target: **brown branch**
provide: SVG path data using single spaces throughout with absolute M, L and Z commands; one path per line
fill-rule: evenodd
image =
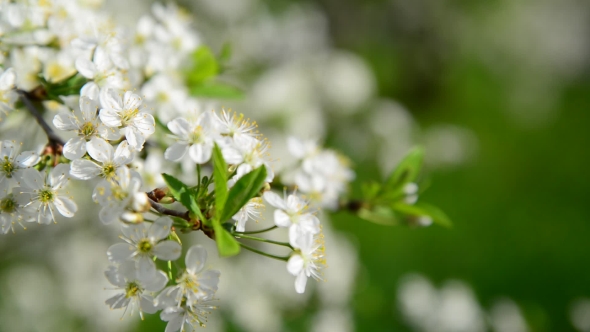
M 41 113 L 37 110 L 35 106 L 29 98 L 28 93 L 22 90 L 17 90 L 18 94 L 29 112 L 37 121 L 45 133 L 49 141 L 48 145 L 54 148 L 56 151 L 61 149 L 65 143 L 53 130 L 47 123 L 43 118 Z

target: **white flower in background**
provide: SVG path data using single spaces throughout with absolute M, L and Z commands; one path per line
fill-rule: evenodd
M 257 139 L 260 135 L 256 130 L 257 126 L 256 122 L 250 122 L 250 119 L 245 119 L 243 114 L 238 115 L 229 111 L 222 110 L 221 115 L 215 114 L 214 118 L 219 130 L 220 134 L 229 136 L 234 137 L 244 135 L 249 137 L 253 139 Z
M 9 68 L 4 70 L 0 67 L 0 121 L 2 118 L 1 116 L 3 112 L 5 115 L 13 109 L 15 103 L 18 98 L 18 94 L 15 90 L 16 78 L 16 74 L 14 68 Z
M 205 265 L 207 258 L 207 251 L 199 245 L 195 245 L 190 248 L 185 258 L 186 269 L 180 277 L 176 281 L 177 285 L 166 287 L 156 299 L 156 305 L 160 307 L 165 306 L 180 306 L 183 298 L 186 298 L 186 305 L 191 306 L 198 303 L 202 300 L 211 299 L 217 291 L 219 282 L 220 272 L 216 270 L 205 269 Z M 172 305 L 170 303 L 172 298 Z
M 62 50 L 51 55 L 44 61 L 43 76 L 45 80 L 51 83 L 57 83 L 63 81 L 68 78 L 76 74 L 76 69 L 74 63 L 72 52 L 68 50 Z
M 71 175 L 75 178 L 82 180 L 89 180 L 97 176 L 109 179 L 115 176 L 116 172 L 120 167 L 124 167 L 133 160 L 134 154 L 126 141 L 121 142 L 115 150 L 111 144 L 101 138 L 93 137 L 86 145 L 88 154 L 95 160 L 102 164 L 100 165 L 90 160 L 84 159 L 78 159 L 73 161 L 71 165 Z
M 66 158 L 73 160 L 81 158 L 87 151 L 86 145 L 89 140 L 100 135 L 108 139 L 117 139 L 118 135 L 110 129 L 105 127 L 99 119 L 98 114 L 98 103 L 84 96 L 79 99 L 79 108 L 71 112 L 62 112 L 54 117 L 53 123 L 58 130 L 70 131 L 74 130 L 77 131 L 77 136 L 72 138 L 67 141 L 63 148 L 63 153 Z
M 6 193 L 0 190 L 0 234 L 7 234 L 11 229 L 14 233 L 14 225 L 17 223 L 24 227 L 21 222 L 24 221 L 34 221 L 32 218 L 30 213 L 20 205 L 18 203 L 15 197 L 12 193 Z
M 123 262 L 118 267 L 110 266 L 105 275 L 110 283 L 124 291 L 106 300 L 105 303 L 112 309 L 126 308 L 125 312 L 130 309 L 130 316 L 137 309 L 143 320 L 143 312 L 152 314 L 157 312 L 157 308 L 153 305 L 153 298 L 149 293 L 157 292 L 163 289 L 167 283 L 168 279 L 164 272 L 158 271 L 150 275 L 146 275 L 137 271 L 133 262 Z
M 293 156 L 297 159 L 305 159 L 311 157 L 321 151 L 316 141 L 312 140 L 308 140 L 304 141 L 292 136 L 287 139 L 287 146 L 290 153 Z
M 150 104 L 150 106 L 154 107 L 160 121 L 167 123 L 177 117 L 182 110 L 187 109 L 186 101 L 188 94 L 186 87 L 180 77 L 173 76 L 169 74 L 157 74 L 149 79 L 141 88 L 141 93 Z
M 245 226 L 246 222 L 250 219 L 256 220 L 256 219 L 261 217 L 262 211 L 264 204 L 261 197 L 255 197 L 250 199 L 247 204 L 242 207 L 232 218 L 232 219 L 236 221 L 236 231 L 241 232 L 245 232 Z
M 309 208 L 306 202 L 295 194 L 289 195 L 282 199 L 275 193 L 268 191 L 263 194 L 264 199 L 272 206 L 278 209 L 274 210 L 274 222 L 278 227 L 289 227 L 289 240 L 291 245 L 296 248 L 299 248 L 300 239 L 310 235 L 318 234 L 320 231 L 320 224 L 319 220 L 313 213 L 309 212 Z
M 405 196 L 404 201 L 408 204 L 413 204 L 417 202 L 418 198 L 418 185 L 415 183 L 407 183 L 403 188 L 403 192 Z
M 268 156 L 269 143 L 265 140 L 259 140 L 248 135 L 238 135 L 229 140 L 228 139 L 220 141 L 223 156 L 227 163 L 230 164 L 238 165 L 235 176 L 227 183 L 231 186 L 244 175 L 261 166 L 264 165 L 267 172 L 266 182 L 271 182 L 274 177 L 274 173 L 267 158 Z
M 120 219 L 125 213 L 132 213 L 131 217 L 146 211 L 151 207 L 146 192 L 140 191 L 141 185 L 141 177 L 135 172 L 131 171 L 126 167 L 120 167 L 116 172 L 115 177 L 110 180 L 103 179 L 95 188 L 92 196 L 94 201 L 99 203 L 102 207 L 99 213 L 99 219 L 105 224 L 109 224 Z
M 107 127 L 120 128 L 120 133 L 125 136 L 130 145 L 134 150 L 138 151 L 142 150 L 146 139 L 154 133 L 155 129 L 155 121 L 152 115 L 142 111 L 142 100 L 140 96 L 129 91 L 125 92 L 123 96 L 117 94 L 114 89 L 108 88 L 103 96 L 100 97 L 102 108 L 100 112 L 100 118 Z
M 307 278 L 312 277 L 318 280 L 322 280 L 321 269 L 326 266 L 325 251 L 325 246 L 323 234 L 321 232 L 315 236 L 308 234 L 299 238 L 298 244 L 300 249 L 290 257 L 287 263 L 287 269 L 289 273 L 296 277 L 295 284 L 296 293 L 304 293 L 306 286 Z
M 161 312 L 160 317 L 162 320 L 168 322 L 165 332 L 186 331 L 196 331 L 197 325 L 204 328 L 207 317 L 211 311 L 217 309 L 217 307 L 211 304 L 211 300 L 207 299 L 202 299 L 190 306 L 185 305 L 181 306 L 172 305 L 167 307 Z
M 122 74 L 113 64 L 110 59 L 108 52 L 101 47 L 97 47 L 94 51 L 92 61 L 83 57 L 79 57 L 75 62 L 75 66 L 79 73 L 92 81 L 85 84 L 82 88 L 81 95 L 90 97 L 92 99 L 97 100 L 101 88 L 105 87 L 120 88 L 124 88 L 124 82 Z
M 47 174 L 43 174 L 34 168 L 28 168 L 23 173 L 21 187 L 15 189 L 17 201 L 19 204 L 30 209 L 36 216 L 35 220 L 39 223 L 48 225 L 51 221 L 55 221 L 55 209 L 64 217 L 70 218 L 74 216 L 78 209 L 76 204 L 64 189 L 69 179 L 70 164 L 59 164 Z
M 338 199 L 341 194 L 346 192 L 349 182 L 353 180 L 355 176 L 354 172 L 348 167 L 348 160 L 331 150 L 323 150 L 321 152 L 303 160 L 301 168 L 295 176 L 295 183 L 300 191 L 310 195 L 311 200 L 319 202 L 321 206 L 333 209 L 337 208 L 338 204 Z
M 40 79 L 39 74 L 41 70 L 41 62 L 39 59 L 39 52 L 38 48 L 32 47 L 28 47 L 24 48 L 15 48 L 11 50 L 10 58 L 10 62 L 16 74 L 16 87 L 25 91 L 29 91 L 40 85 Z
M 35 165 L 40 161 L 40 157 L 33 151 L 27 151 L 19 153 L 20 147 L 21 144 L 15 144 L 17 142 L 5 140 L 0 143 L 0 190 L 8 186 L 8 182 L 12 180 L 21 181 L 24 170 Z
M 211 112 L 204 112 L 198 116 L 195 121 L 190 122 L 183 118 L 177 118 L 168 123 L 169 130 L 176 136 L 177 142 L 165 150 L 165 158 L 172 161 L 178 162 L 186 155 L 187 151 L 191 159 L 198 164 L 203 164 L 210 160 L 215 140 L 219 135 L 212 121 Z
M 156 268 L 153 257 L 157 257 L 158 259 L 170 261 L 178 259 L 181 253 L 181 245 L 174 241 L 170 240 L 165 240 L 171 232 L 172 220 L 168 217 L 159 217 L 154 223 L 150 225 L 146 222 L 140 224 L 122 225 L 123 236 L 121 238 L 127 243 L 119 243 L 111 246 L 107 252 L 110 261 L 115 262 L 122 262 L 128 260 L 135 260 L 139 275 L 146 276 L 152 275 L 156 272 Z

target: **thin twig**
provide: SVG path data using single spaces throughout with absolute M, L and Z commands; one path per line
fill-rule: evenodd
M 22 90 L 16 90 L 19 94 L 21 99 L 25 105 L 29 112 L 37 121 L 45 133 L 48 139 L 50 145 L 54 147 L 58 146 L 58 145 L 63 147 L 65 143 L 53 130 L 47 123 L 43 118 L 41 114 L 34 105 L 28 97 L 26 92 Z
M 190 222 L 191 220 L 188 211 L 183 212 L 171 209 L 169 209 L 163 206 L 151 199 L 149 199 L 152 208 L 158 212 L 162 214 L 177 217 L 186 220 Z

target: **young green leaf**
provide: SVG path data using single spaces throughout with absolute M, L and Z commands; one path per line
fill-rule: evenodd
M 357 213 L 358 217 L 371 222 L 382 225 L 391 226 L 399 224 L 399 220 L 396 217 L 394 211 L 390 208 L 383 206 L 376 206 L 371 209 L 361 208 Z
M 230 190 L 222 213 L 219 220 L 223 221 L 227 220 L 237 213 L 242 207 L 262 189 L 267 175 L 266 167 L 263 165 L 240 178 Z
M 448 227 L 452 227 L 452 223 L 450 219 L 443 211 L 436 207 L 426 203 L 421 202 L 417 202 L 416 204 L 410 205 L 402 203 L 395 204 L 392 208 L 396 211 L 407 215 L 416 216 L 427 216 L 431 218 L 434 222 L 442 226 Z
M 188 72 L 187 77 L 187 82 L 189 86 L 198 85 L 211 78 L 215 76 L 219 73 L 219 66 L 215 57 L 211 50 L 205 46 L 200 46 L 193 54 L 193 69 Z
M 227 181 L 228 181 L 227 166 L 220 149 L 216 143 L 213 150 L 213 174 L 215 186 L 215 195 L 216 215 L 221 215 L 225 205 L 228 196 Z
M 415 181 L 420 171 L 422 165 L 424 154 L 424 150 L 420 147 L 416 147 L 407 154 L 394 170 L 386 181 L 386 182 L 383 188 L 388 191 L 395 191 L 399 190 L 407 183 Z
M 242 99 L 244 96 L 244 92 L 240 89 L 236 87 L 224 83 L 218 82 L 207 81 L 200 84 L 191 86 L 190 89 L 190 95 L 197 97 L 218 98 L 231 99 Z
M 196 198 L 193 191 L 186 185 L 182 182 L 176 178 L 168 174 L 164 173 L 162 175 L 170 190 L 174 198 L 178 201 L 184 206 L 192 213 L 195 215 L 200 215 L 200 209 L 197 203 Z
M 238 242 L 221 224 L 217 218 L 213 222 L 213 226 L 215 234 L 215 242 L 216 240 L 218 250 L 220 255 L 226 257 L 233 256 L 238 254 L 240 250 L 240 246 Z

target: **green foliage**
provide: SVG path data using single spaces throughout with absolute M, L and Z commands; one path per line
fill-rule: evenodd
M 430 217 L 435 223 L 449 228 L 452 224 L 449 218 L 439 209 L 426 203 L 420 202 L 413 204 L 407 204 L 405 201 L 406 195 L 403 188 L 409 183 L 416 182 L 423 163 L 424 151 L 420 146 L 410 151 L 392 172 L 383 185 L 375 181 L 363 183 L 361 190 L 362 190 L 364 205 L 357 211 L 357 215 L 361 218 L 374 223 L 385 225 L 398 225 L 404 216 L 408 218 L 423 216 Z
M 214 218 L 213 227 L 215 234 L 215 239 L 219 253 L 222 256 L 227 257 L 237 255 L 240 251 L 240 246 L 239 244 L 232 234 L 231 235 L 225 227 L 220 223 L 218 218 Z
M 267 174 L 265 165 L 263 165 L 240 178 L 230 190 L 222 213 L 219 220 L 227 220 L 237 213 L 249 200 L 257 195 L 263 187 Z
M 201 215 L 200 209 L 197 203 L 195 192 L 191 190 L 188 186 L 176 178 L 168 174 L 163 173 L 162 175 L 170 190 L 174 198 L 178 201 L 185 207 L 194 215 Z
M 438 208 L 429 204 L 421 202 L 418 202 L 412 205 L 400 203 L 394 205 L 393 208 L 395 211 L 411 216 L 425 216 L 429 217 L 436 223 L 442 226 L 448 227 L 452 227 L 452 223 L 446 214 Z
M 228 169 L 225 161 L 223 158 L 222 153 L 220 149 L 216 143 L 213 150 L 213 174 L 215 186 L 215 195 L 216 215 L 221 215 L 223 211 L 225 204 L 227 200 L 228 193 L 227 184 L 228 178 L 227 169 Z
M 219 61 L 208 47 L 204 46 L 199 47 L 192 55 L 192 67 L 188 69 L 186 76 L 186 82 L 192 96 L 200 97 L 230 99 L 241 99 L 244 95 L 243 91 L 236 87 L 219 81 L 215 78 L 221 73 L 221 66 L 220 62 L 226 62 L 231 54 L 231 48 L 227 45 L 222 49 Z

